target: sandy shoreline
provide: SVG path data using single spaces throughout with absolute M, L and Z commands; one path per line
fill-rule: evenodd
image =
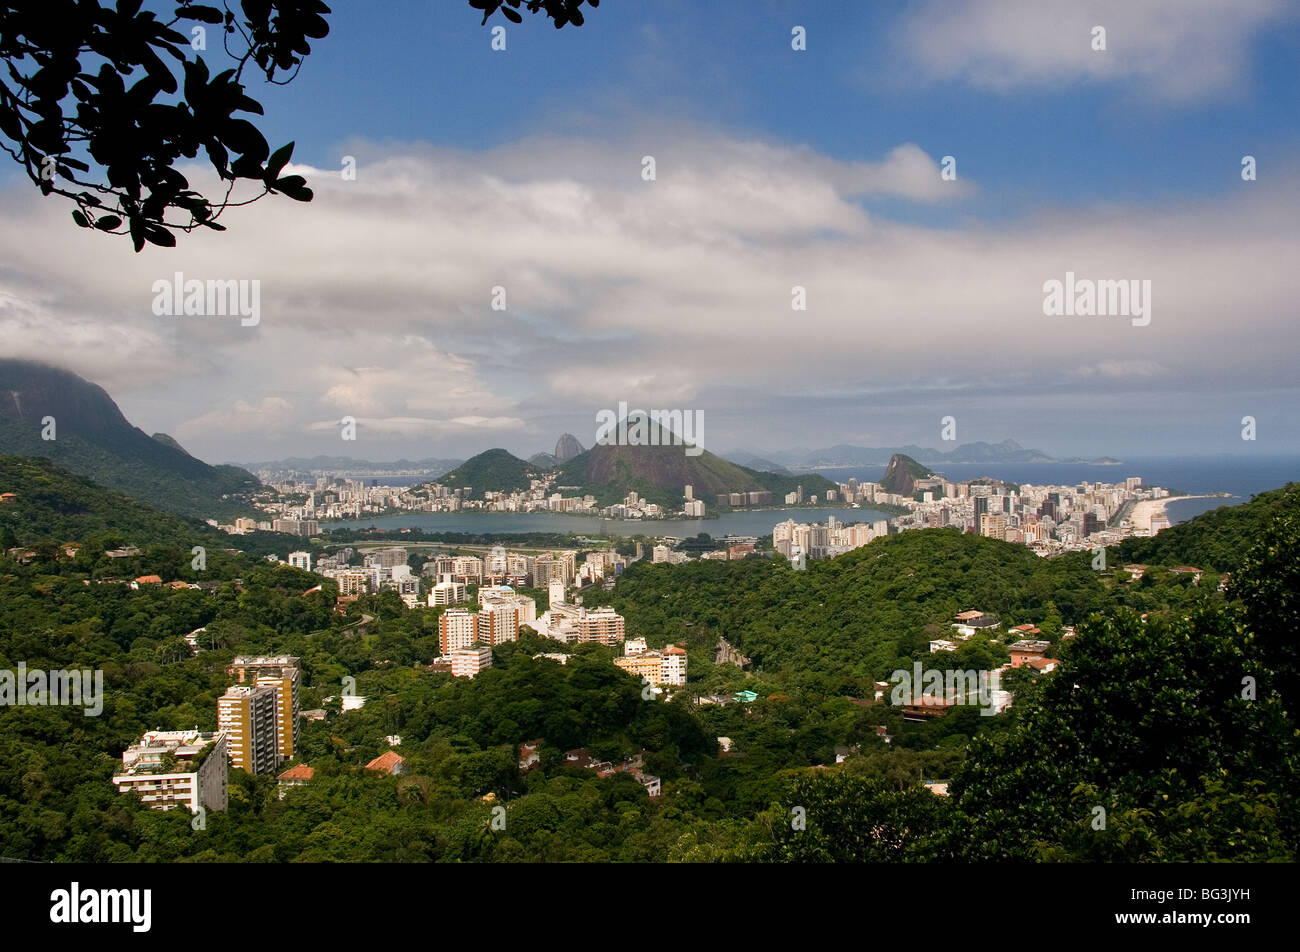
M 1134 531 L 1150 531 L 1152 517 L 1157 514 L 1165 514 L 1165 508 L 1168 503 L 1181 500 L 1208 498 L 1222 498 L 1216 494 L 1204 494 L 1200 495 L 1188 495 L 1168 497 L 1156 500 L 1142 500 L 1135 504 L 1129 518 Z

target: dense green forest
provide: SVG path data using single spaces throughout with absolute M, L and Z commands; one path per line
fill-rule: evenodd
M 1136 583 L 1123 571 L 1095 572 L 1087 556 L 1043 560 L 1021 547 L 946 530 L 909 531 L 796 572 L 779 558 L 632 566 L 611 592 L 587 592 L 587 605 L 608 601 L 627 617 L 628 635 L 688 647 L 691 679 L 669 702 L 653 696 L 612 663 L 617 649 L 555 642 L 530 634 L 494 650 L 494 666 L 471 680 L 431 671 L 440 609 L 407 609 L 393 593 L 369 595 L 337 611 L 332 581 L 214 545 L 203 572 L 190 566 L 191 540 L 204 530 L 34 461 L 0 460 L 17 498 L 0 506 L 0 528 L 32 546 L 21 560 L 0 555 L 0 668 L 98 668 L 105 673 L 103 716 L 63 707 L 0 707 L 0 857 L 59 861 L 490 861 L 1295 860 L 1300 827 L 1294 711 L 1300 672 L 1295 643 L 1300 535 L 1295 495 L 1262 495 L 1233 518 L 1256 522 L 1254 543 L 1229 564 L 1231 585 L 1152 568 Z M 279 798 L 274 778 L 231 770 L 230 807 L 194 831 L 185 811 L 154 812 L 110 784 L 122 750 L 148 729 L 213 728 L 230 658 L 248 652 L 287 652 L 303 658 L 303 709 L 324 709 L 326 720 L 304 721 L 298 760 L 315 768 L 313 781 Z M 983 670 L 1006 662 L 1010 625 L 1037 624 L 1061 666 L 1048 675 L 1015 668 L 1003 677 L 1015 704 L 997 717 L 969 705 L 915 724 L 887 700 L 874 702 L 874 683 L 915 662 Z M 996 614 L 1003 628 L 971 639 L 938 662 L 927 648 L 968 607 Z M 604 777 L 565 762 L 575 747 L 616 765 L 636 757 L 664 786 L 654 799 L 626 772 Z M 1190 523 L 1161 558 L 1166 566 L 1187 563 L 1224 517 L 1213 512 Z M 396 778 L 363 770 L 395 733 L 408 770 Z M 117 581 L 147 573 L 199 582 L 202 588 L 130 587 Z M 719 637 L 749 658 L 748 666 L 713 662 Z M 358 710 L 339 709 L 345 676 L 368 701 Z M 518 746 L 541 738 L 538 765 L 519 769 Z M 130 541 L 141 555 L 109 560 L 103 549 Z M 937 796 L 923 782 L 947 781 L 950 796 Z M 196 655 L 181 638 L 201 627 Z M 82 543 L 73 555 L 50 541 Z M 533 655 L 565 653 L 566 665 Z
M 237 546 L 251 555 L 283 554 L 307 540 L 278 533 L 256 532 L 234 538 L 197 519 L 180 516 L 95 484 L 90 479 L 70 473 L 46 458 L 0 455 L 0 493 L 14 493 L 0 507 L 0 549 L 26 545 L 46 550 L 58 543 L 92 541 L 103 544 L 100 550 L 126 545 L 164 545 L 188 550 L 183 562 L 190 563 L 189 549 L 196 544 L 216 550 Z M 179 576 L 161 573 L 167 581 Z

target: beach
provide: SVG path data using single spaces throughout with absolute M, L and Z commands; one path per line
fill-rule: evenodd
M 1171 501 L 1206 498 L 1217 498 L 1214 494 L 1173 496 L 1155 500 L 1143 500 L 1136 503 L 1129 518 L 1134 531 L 1150 531 L 1152 517 L 1158 514 L 1165 514 L 1165 507 Z

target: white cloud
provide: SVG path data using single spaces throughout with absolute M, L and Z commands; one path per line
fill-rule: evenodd
M 1157 362 L 1148 360 L 1105 360 L 1092 364 L 1078 367 L 1069 371 L 1070 375 L 1078 377 L 1092 377 L 1097 376 L 1111 378 L 1146 377 L 1156 377 L 1168 373 L 1167 369 Z
M 1042 211 L 1035 219 L 935 228 L 901 224 L 867 212 L 874 196 L 940 198 L 935 161 L 910 145 L 863 164 L 833 160 L 809 151 L 703 133 L 662 138 L 655 183 L 639 178 L 644 144 L 546 139 L 476 153 L 422 148 L 384 156 L 361 148 L 357 181 L 307 169 L 317 199 L 308 206 L 273 198 L 227 214 L 228 233 L 184 236 L 179 248 L 132 254 L 129 245 L 72 228 L 61 203 L 6 197 L 0 233 L 0 319 L 5 352 L 57 359 L 107 387 L 141 428 L 176 432 L 200 456 L 242 460 L 341 452 L 337 421 L 346 414 L 359 420 L 358 442 L 342 448 L 356 456 L 459 455 L 497 444 L 532 453 L 619 402 L 703 410 L 718 441 L 732 442 L 722 420 L 751 428 L 754 443 L 814 440 L 799 423 L 777 432 L 769 421 L 803 407 L 832 406 L 815 425 L 861 431 L 863 409 L 900 400 L 966 403 L 992 393 L 1071 387 L 1082 396 L 1102 380 L 1170 388 L 1212 378 L 1220 388 L 1292 384 L 1294 343 L 1292 262 L 1300 258 L 1296 187 L 1276 178 L 1245 185 L 1210 203 Z M 150 311 L 152 281 L 179 270 L 192 277 L 261 279 L 262 321 L 254 328 L 223 318 L 156 318 Z M 1083 277 L 1152 279 L 1152 322 L 1043 317 L 1042 283 L 1070 271 Z M 793 285 L 807 288 L 808 310 L 791 310 Z M 507 310 L 490 309 L 493 286 L 507 288 Z
M 289 401 L 276 397 L 267 397 L 255 403 L 237 399 L 231 407 L 213 410 L 180 424 L 176 429 L 176 438 L 183 440 L 198 436 L 249 434 L 279 434 L 293 425 L 294 407 Z
M 1170 101 L 1196 100 L 1236 93 L 1246 81 L 1249 45 L 1257 32 L 1296 11 L 1282 0 L 988 0 L 933 0 L 914 9 L 903 23 L 900 44 L 904 55 L 937 80 L 963 79 L 980 88 L 1004 91 L 1022 87 L 1062 87 L 1081 80 L 1127 82 L 1138 96 Z M 1092 30 L 1097 25 L 1106 28 L 1106 52 L 1092 49 Z

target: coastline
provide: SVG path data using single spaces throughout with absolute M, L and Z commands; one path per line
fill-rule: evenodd
M 1218 493 L 1194 494 L 1167 497 L 1157 500 L 1143 500 L 1136 502 L 1129 516 L 1130 521 L 1135 531 L 1140 530 L 1150 531 L 1151 519 L 1158 514 L 1167 516 L 1166 507 L 1169 503 L 1185 500 L 1220 498 L 1230 498 Z

